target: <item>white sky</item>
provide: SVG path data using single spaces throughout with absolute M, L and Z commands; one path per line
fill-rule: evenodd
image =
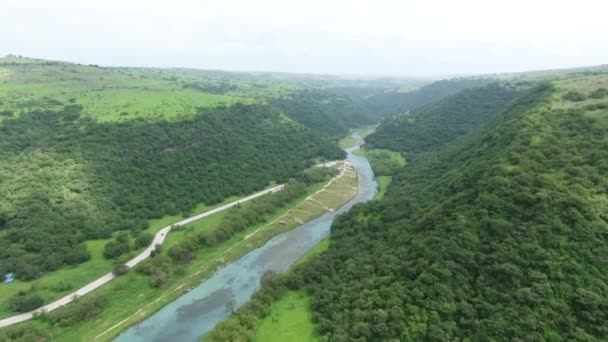
M 11 53 L 50 59 L 105 65 L 175 67 L 192 67 L 209 69 L 308 72 L 340 74 L 414 75 L 460 74 L 532 70 L 608 63 L 608 0 L 377 0 L 373 1 L 343 0 L 164 0 L 0 0 L 0 55 Z

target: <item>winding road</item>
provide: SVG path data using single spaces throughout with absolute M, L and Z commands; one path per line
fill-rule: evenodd
M 285 185 L 279 185 L 274 187 L 261 191 L 240 199 L 183 220 L 163 228 L 157 232 L 151 244 L 141 253 L 124 264 L 130 269 L 148 258 L 157 245 L 162 245 L 167 235 L 174 226 L 182 226 L 203 218 L 225 210 L 237 205 L 243 203 L 272 192 L 281 191 Z M 0 328 L 26 321 L 43 312 L 50 312 L 68 304 L 77 298 L 85 295 L 113 280 L 117 276 L 110 272 L 79 289 L 53 302 L 35 310 L 25 313 L 13 316 L 0 320 Z

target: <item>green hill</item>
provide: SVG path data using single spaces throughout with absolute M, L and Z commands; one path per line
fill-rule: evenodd
M 5 112 L 4 116 L 12 117 L 35 109 L 46 110 L 56 110 L 70 104 L 78 104 L 83 106 L 83 113 L 104 122 L 123 121 L 141 117 L 161 119 L 173 119 L 177 117 L 196 114 L 199 107 L 208 107 L 239 102 L 253 103 L 253 99 L 245 96 L 236 96 L 198 91 L 183 85 L 192 80 L 185 77 L 177 78 L 170 70 L 162 70 L 103 68 L 69 63 L 30 59 L 16 59 L 0 58 L 0 111 Z M 211 85 L 215 82 L 206 82 Z
M 479 87 L 486 85 L 495 81 L 494 79 L 482 78 L 455 78 L 453 79 L 441 80 L 430 83 L 419 88 L 409 89 L 411 90 L 406 92 L 400 91 L 390 91 L 376 92 L 365 99 L 365 106 L 371 111 L 377 114 L 380 118 L 385 116 L 397 114 L 404 114 L 421 107 L 434 102 L 468 88 Z
M 397 172 L 383 200 L 358 207 L 333 225 L 331 247 L 305 274 L 313 291 L 314 318 L 322 335 L 331 340 L 422 340 L 431 341 L 464 340 L 488 341 L 492 340 L 605 341 L 608 337 L 608 216 L 608 97 L 602 89 L 608 88 L 608 75 L 574 76 L 534 86 L 483 127 L 445 145 L 447 141 L 429 145 L 426 151 Z M 421 140 L 444 128 L 430 121 Z M 396 146 L 412 147 L 401 142 L 402 136 L 385 131 L 387 143 L 393 137 Z M 452 111 L 435 114 L 448 120 Z M 463 92 L 464 99 L 480 100 Z
M 325 130 L 273 105 L 279 98 L 287 105 L 305 89 L 294 83 L 264 79 L 238 74 L 178 69 L 110 68 L 23 58 L 2 58 L 0 64 L 0 275 L 13 272 L 19 280 L 33 279 L 64 266 L 80 264 L 91 257 L 84 241 L 108 237 L 116 231 L 131 231 L 134 236 L 148 226 L 148 220 L 166 215 L 187 214 L 200 203 L 215 204 L 230 196 L 247 194 L 265 187 L 274 182 L 284 182 L 318 158 L 335 159 L 344 155 L 334 144 L 335 137 L 357 122 L 338 110 L 321 112 L 317 107 L 311 110 L 320 115 L 341 117 L 334 128 Z M 331 94 L 318 90 L 319 98 L 312 99 L 310 107 L 327 105 L 313 102 Z
M 265 74 L 188 69 L 128 68 L 104 67 L 26 58 L 0 58 L 0 121 L 6 118 L 15 117 L 33 110 L 60 110 L 67 105 L 82 105 L 82 115 L 91 117 L 100 122 L 119 122 L 144 118 L 150 120 L 179 120 L 197 115 L 202 108 L 211 108 L 237 104 L 272 104 L 299 122 L 337 137 L 347 133 L 349 127 L 373 123 L 379 120 L 378 116 L 365 112 L 362 106 L 346 96 L 339 95 L 322 89 L 345 84 L 359 84 L 354 80 L 345 80 L 321 76 L 273 73 Z
M 382 148 L 387 148 L 408 153 L 417 153 L 436 149 L 466 134 L 479 128 L 496 116 L 515 98 L 518 92 L 513 86 L 506 84 L 493 83 L 484 87 L 466 89 L 456 94 L 417 109 L 408 114 L 395 116 L 383 121 L 374 134 L 365 139 L 368 144 Z

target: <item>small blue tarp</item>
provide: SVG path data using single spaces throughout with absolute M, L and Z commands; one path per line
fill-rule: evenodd
M 14 280 L 14 275 L 11 273 L 10 273 L 6 275 L 5 278 L 4 282 L 5 284 L 9 284 L 13 282 Z

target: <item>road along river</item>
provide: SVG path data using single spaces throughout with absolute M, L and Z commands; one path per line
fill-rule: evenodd
M 127 267 L 132 268 L 149 257 L 157 245 L 162 245 L 169 231 L 175 226 L 181 226 L 230 208 L 272 192 L 281 191 L 285 185 L 279 185 L 268 189 L 258 192 L 246 197 L 221 206 L 183 220 L 169 226 L 163 228 L 155 234 L 153 241 L 144 251 L 125 263 Z M 84 296 L 116 278 L 112 271 L 71 293 L 42 307 L 32 311 L 9 317 L 0 320 L 0 328 L 5 327 L 26 321 L 43 312 L 50 312 L 69 304 L 77 298 Z
M 226 309 L 228 303 L 232 302 L 239 306 L 247 302 L 259 288 L 262 275 L 267 271 L 283 272 L 330 233 L 330 227 L 335 217 L 347 211 L 355 204 L 372 199 L 377 191 L 377 182 L 366 158 L 351 154 L 358 146 L 346 150 L 348 154 L 347 158 L 358 172 L 358 194 L 344 206 L 332 212 L 327 213 L 292 230 L 275 236 L 263 246 L 250 252 L 219 270 L 212 276 L 191 291 L 164 307 L 153 315 L 125 331 L 113 341 L 118 342 L 163 342 L 167 341 L 196 342 L 216 325 L 230 314 Z

